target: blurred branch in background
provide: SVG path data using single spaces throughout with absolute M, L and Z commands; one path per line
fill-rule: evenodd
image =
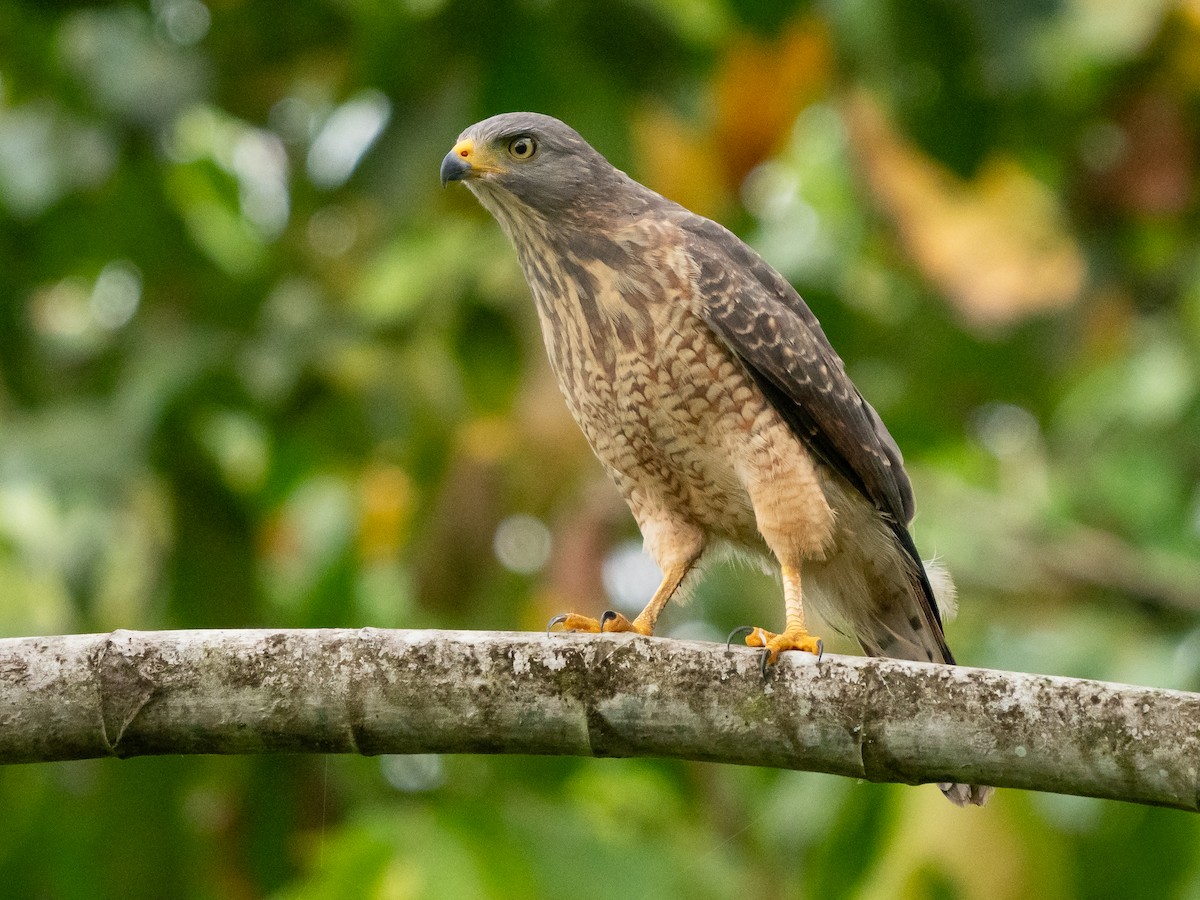
M 1 640 L 0 762 L 21 762 L 186 753 L 512 753 L 593 756 L 655 756 L 817 771 L 883 782 L 967 781 L 1198 810 L 1200 791 L 1195 762 L 1200 749 L 1200 695 L 1046 676 L 853 657 L 788 655 L 763 678 L 757 652 L 709 643 L 654 639 L 513 633 L 334 630 L 136 632 Z

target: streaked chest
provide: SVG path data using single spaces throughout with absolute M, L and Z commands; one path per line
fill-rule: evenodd
M 697 264 L 665 236 L 658 240 L 648 239 L 587 257 L 548 253 L 526 263 L 526 273 L 535 297 L 550 361 L 571 411 L 594 450 L 631 504 L 648 495 L 723 530 L 753 531 L 754 517 L 739 469 L 747 454 L 761 450 L 764 436 L 777 432 L 781 423 L 741 365 L 702 320 L 695 290 Z

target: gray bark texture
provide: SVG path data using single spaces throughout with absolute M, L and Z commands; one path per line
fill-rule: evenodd
M 1196 810 L 1200 804 L 1200 695 L 1059 677 L 865 658 L 787 653 L 763 678 L 758 652 L 738 646 L 633 636 L 355 629 L 351 630 L 117 632 L 0 640 L 0 762 L 13 763 L 161 754 L 336 753 L 494 753 L 667 757 L 826 772 L 878 782 L 964 782 L 1083 795 Z

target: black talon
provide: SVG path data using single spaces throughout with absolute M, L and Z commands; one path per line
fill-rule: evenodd
M 768 676 L 768 662 L 770 654 L 769 650 L 764 648 L 760 658 L 760 667 L 761 675 L 765 680 Z
M 561 614 L 552 618 L 548 623 L 546 627 L 546 632 L 549 637 L 551 630 L 555 625 L 562 624 L 568 618 L 568 614 Z
M 733 639 L 737 637 L 745 636 L 750 634 L 755 630 L 753 626 L 741 626 L 731 631 L 727 638 L 726 650 L 729 650 Z
M 817 641 L 817 662 L 819 663 L 823 656 L 823 640 L 819 639 Z
M 618 618 L 618 614 L 612 610 L 606 610 L 602 615 L 599 622 L 599 632 L 603 634 L 605 624 L 611 620 L 615 620 Z

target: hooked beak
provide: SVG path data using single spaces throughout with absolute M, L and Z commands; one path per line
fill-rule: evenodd
M 440 169 L 441 186 L 445 187 L 449 182 L 462 180 L 470 176 L 473 171 L 471 163 L 455 150 L 452 150 L 443 158 Z
M 465 139 L 458 142 L 454 147 L 443 159 L 440 169 L 441 182 L 444 188 L 449 182 L 476 178 L 489 173 L 501 173 L 505 170 L 496 164 L 491 155 L 484 149 L 478 149 L 472 139 Z

